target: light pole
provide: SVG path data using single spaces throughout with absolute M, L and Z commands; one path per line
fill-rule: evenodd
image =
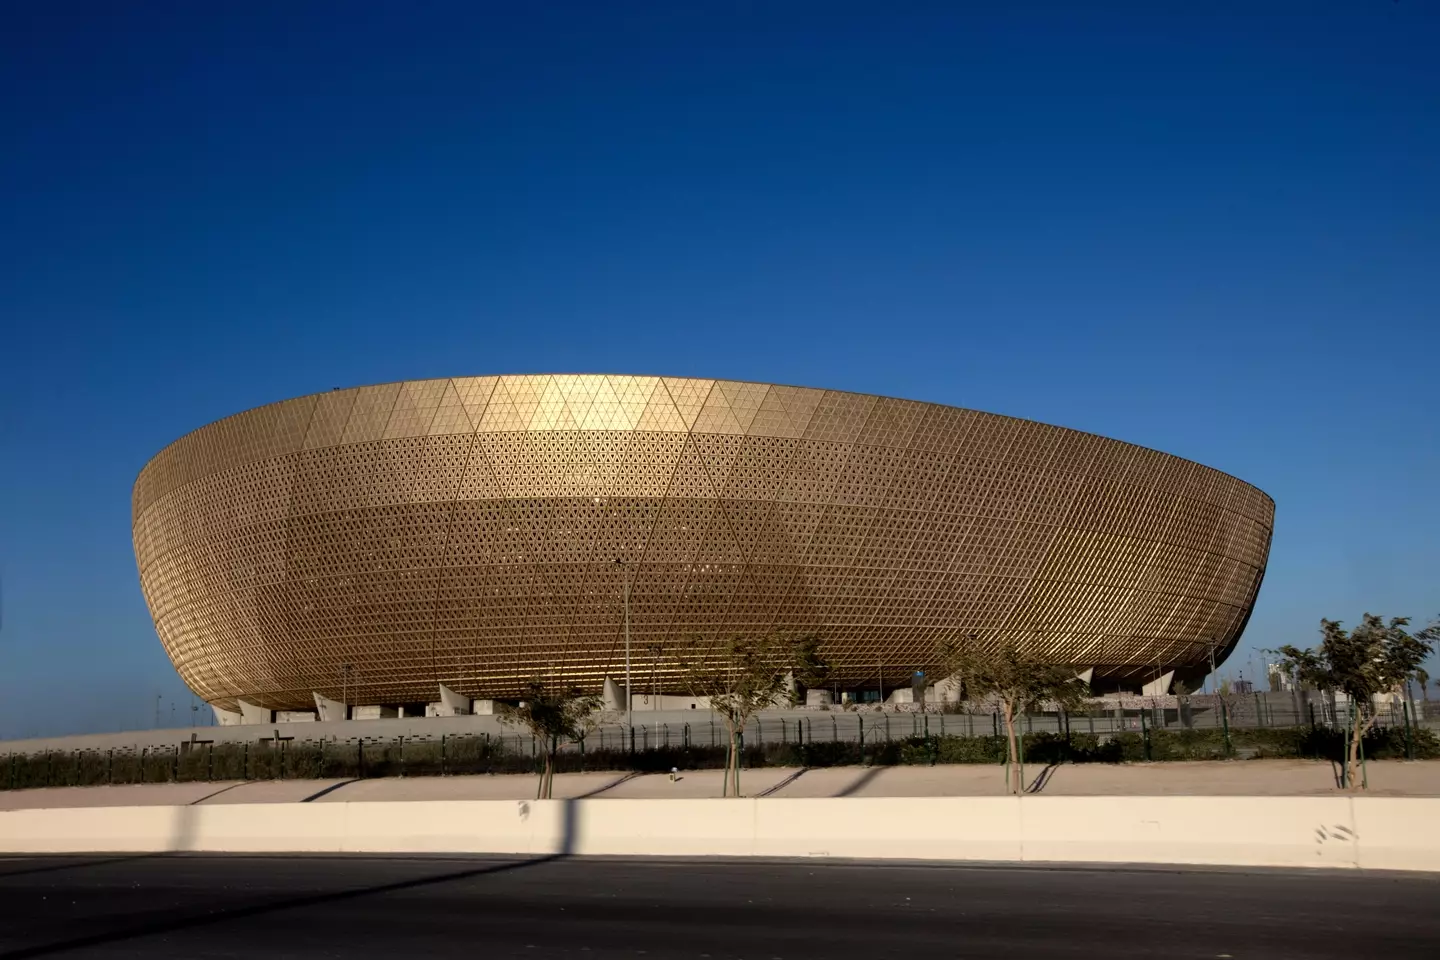
M 614 564 L 621 569 L 624 578 L 623 597 L 625 657 L 625 702 L 626 724 L 633 746 L 632 700 L 630 619 L 629 610 L 630 584 L 630 565 L 620 558 L 616 558 Z
M 352 669 L 352 663 L 346 662 L 341 664 L 342 676 L 342 696 L 343 714 L 342 719 L 349 720 L 348 692 L 348 684 Z

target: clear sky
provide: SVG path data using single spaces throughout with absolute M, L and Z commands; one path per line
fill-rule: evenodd
M 1270 569 L 1233 671 L 1266 646 L 1312 642 L 1322 615 L 1354 622 L 1364 610 L 1425 620 L 1440 612 L 1440 399 L 1440 15 L 1434 2 L 1000 3 L 130 3 L 17 0 L 0 11 L 0 567 L 0 736 L 132 728 L 192 702 L 160 648 L 139 591 L 130 540 L 129 490 L 143 463 L 181 433 L 243 408 L 339 385 L 490 372 L 640 372 L 790 382 L 949 403 L 1077 427 L 1195 459 L 1262 487 L 1279 505 Z

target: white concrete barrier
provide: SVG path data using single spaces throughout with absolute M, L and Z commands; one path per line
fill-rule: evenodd
M 1349 797 L 1031 797 L 371 802 L 28 809 L 0 812 L 0 853 L 148 853 L 174 851 L 257 853 L 457 853 L 819 857 L 1011 862 L 1120 862 L 1295 867 L 1331 867 L 1440 871 L 1440 799 Z

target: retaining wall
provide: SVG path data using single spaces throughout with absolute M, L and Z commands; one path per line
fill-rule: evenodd
M 0 812 L 0 853 L 151 853 L 186 851 L 228 853 L 453 853 L 821 857 L 971 861 L 1157 863 L 1440 871 L 1440 799 L 1357 797 L 967 797 L 963 798 L 713 799 L 299 803 L 39 809 Z

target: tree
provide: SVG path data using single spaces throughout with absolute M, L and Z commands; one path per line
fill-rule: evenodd
M 712 710 L 722 718 L 729 734 L 723 795 L 740 797 L 739 772 L 741 737 L 745 726 L 754 715 L 784 698 L 787 674 L 799 675 L 819 663 L 818 642 L 812 637 L 795 638 L 781 633 L 773 633 L 757 637 L 736 637 L 717 643 L 695 639 L 679 655 L 679 667 L 691 696 L 707 699 Z
M 1398 617 L 1385 621 L 1382 617 L 1366 613 L 1359 625 L 1347 632 L 1339 621 L 1321 619 L 1321 644 L 1316 648 L 1302 650 L 1290 645 L 1280 647 L 1276 652 L 1283 658 L 1285 666 L 1300 683 L 1330 693 L 1343 693 L 1351 703 L 1351 726 L 1349 730 L 1344 782 L 1354 789 L 1359 785 L 1360 746 L 1364 735 L 1376 722 L 1375 698 L 1382 694 L 1400 692 L 1415 675 L 1432 651 L 1437 635 L 1431 628 L 1413 633 L 1407 631 L 1408 618 Z
M 792 641 L 793 674 L 796 686 L 792 700 L 797 705 L 805 703 L 805 690 L 821 687 L 830 675 L 832 667 L 830 663 L 820 652 L 820 639 L 813 635 L 802 635 Z
M 998 647 L 988 646 L 972 636 L 943 641 L 938 651 L 938 658 L 948 672 L 962 676 L 966 695 L 977 699 L 993 698 L 997 703 L 1005 725 L 1007 745 L 1007 777 L 1012 793 L 1023 792 L 1020 774 L 1019 742 L 1016 729 L 1016 718 L 1025 711 L 1046 701 L 1051 701 L 1066 709 L 1073 709 L 1085 696 L 1086 688 L 1073 669 L 1031 656 L 1013 640 L 1005 640 Z
M 501 720 L 509 724 L 524 727 L 544 745 L 544 765 L 537 791 L 537 799 L 552 799 L 555 757 L 562 746 L 582 739 L 602 721 L 600 710 L 602 699 L 599 695 L 581 693 L 577 688 L 552 686 L 537 678 L 527 683 L 525 699 L 517 706 L 501 706 Z

